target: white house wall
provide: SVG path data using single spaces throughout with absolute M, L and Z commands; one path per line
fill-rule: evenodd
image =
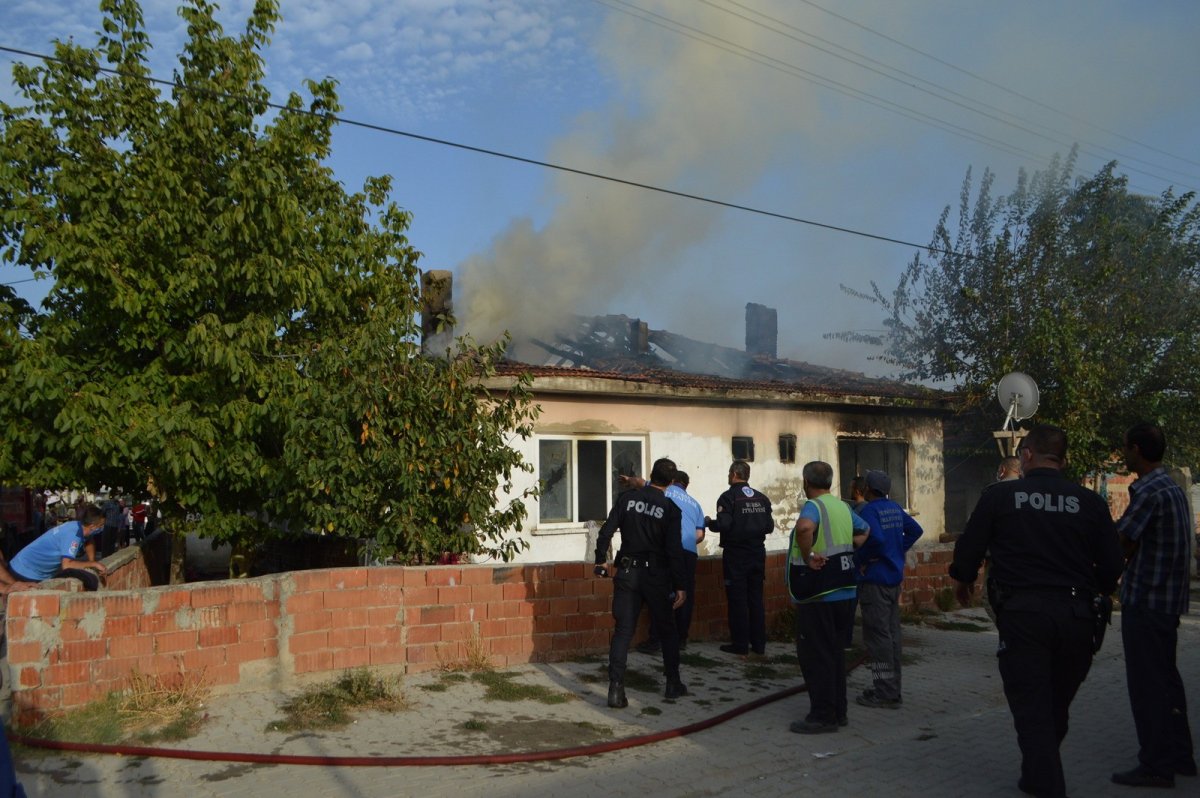
M 725 490 L 733 436 L 752 436 L 756 445 L 750 483 L 772 499 L 777 531 L 767 539 L 768 549 L 783 549 L 798 512 L 802 465 L 814 459 L 832 463 L 837 480 L 837 443 L 841 435 L 907 441 L 909 507 L 927 532 L 921 543 L 935 543 L 944 527 L 944 498 L 941 419 L 931 415 L 901 415 L 903 411 L 876 407 L 859 411 L 817 409 L 767 405 L 754 407 L 606 396 L 578 397 L 540 394 L 537 398 L 541 411 L 534 438 L 513 443 L 536 469 L 514 485 L 518 492 L 536 485 L 540 437 L 614 435 L 643 438 L 644 477 L 655 459 L 668 456 L 691 476 L 690 491 L 709 515 L 714 515 L 717 497 Z M 523 563 L 591 559 L 595 536 L 583 525 L 539 525 L 537 499 L 526 501 L 529 512 L 521 534 L 531 546 L 516 558 Z M 796 435 L 796 463 L 780 463 L 777 438 L 784 433 Z M 717 552 L 717 536 L 712 533 L 702 545 L 702 553 Z M 842 486 L 835 481 L 834 494 L 843 495 Z

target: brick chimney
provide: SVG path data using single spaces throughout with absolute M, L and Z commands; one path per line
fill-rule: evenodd
M 452 273 L 447 270 L 430 270 L 422 273 L 421 321 L 422 329 L 422 353 L 429 355 L 443 355 L 452 347 L 454 330 L 450 322 L 450 314 L 452 310 Z
M 777 309 L 754 303 L 746 303 L 746 316 L 745 349 L 748 354 L 755 355 L 766 355 L 772 358 L 777 358 Z
M 629 344 L 630 353 L 636 355 L 644 354 L 649 351 L 648 332 L 648 324 L 638 319 L 630 319 Z

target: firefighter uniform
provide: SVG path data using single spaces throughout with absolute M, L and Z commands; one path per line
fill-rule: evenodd
M 1112 594 L 1124 564 L 1109 506 L 1095 493 L 1065 478 L 1057 468 L 1034 468 L 1022 478 L 992 484 L 981 497 L 955 547 L 950 575 L 961 583 L 973 583 L 985 554 L 992 560 L 987 593 L 994 604 L 999 635 L 998 663 L 1022 755 L 1021 790 L 1039 796 L 1064 796 L 1066 791 L 1058 747 L 1067 733 L 1069 705 L 1090 669 L 1097 626 L 1097 597 Z

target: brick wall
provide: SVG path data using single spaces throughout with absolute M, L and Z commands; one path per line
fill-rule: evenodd
M 417 672 L 464 660 L 476 639 L 498 667 L 605 652 L 611 632 L 611 580 L 594 578 L 585 563 L 346 568 L 292 572 L 255 578 L 161 587 L 143 587 L 148 569 L 139 549 L 119 552 L 108 588 L 96 593 L 76 592 L 62 580 L 8 597 L 6 625 L 13 710 L 17 723 L 28 723 L 51 711 L 83 705 L 125 685 L 132 671 L 153 675 L 199 674 L 218 691 L 281 688 L 348 668 L 367 666 L 393 672 Z M 720 558 L 702 558 L 698 566 L 693 639 L 723 639 L 727 633 Z M 944 586 L 948 551 L 924 550 L 912 553 L 905 602 L 915 599 L 928 607 L 936 590 Z M 788 606 L 783 579 L 783 553 L 768 556 L 766 595 L 768 621 Z

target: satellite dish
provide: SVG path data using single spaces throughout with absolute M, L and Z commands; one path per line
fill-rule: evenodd
M 1032 417 L 1037 412 L 1039 401 L 1039 392 L 1035 381 L 1023 372 L 1011 372 L 1000 380 L 997 390 L 997 397 L 1006 414 L 1004 429 L 1008 429 L 1013 421 L 1018 421 Z

